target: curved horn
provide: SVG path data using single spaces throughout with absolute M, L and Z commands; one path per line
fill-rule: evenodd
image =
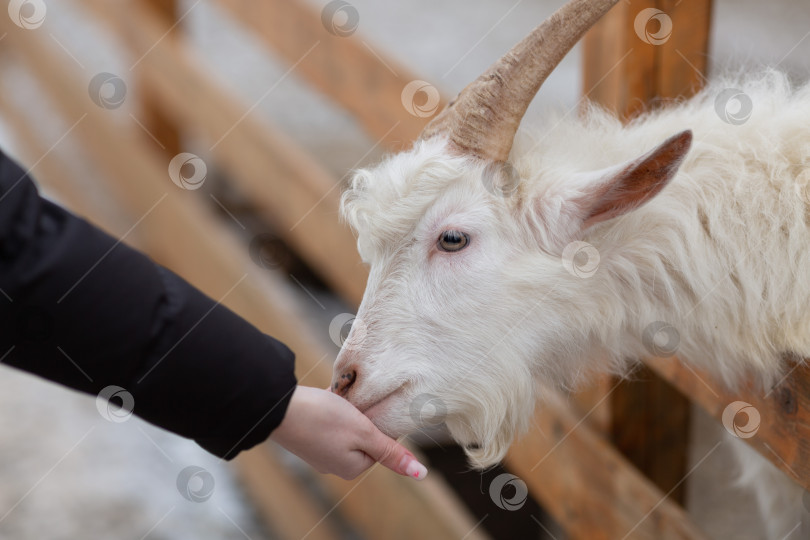
M 464 89 L 423 130 L 419 139 L 426 139 L 441 134 L 447 134 L 455 147 L 464 153 L 498 161 L 506 161 L 520 122 L 535 94 L 548 76 L 584 33 L 604 15 L 619 0 L 570 0 Z

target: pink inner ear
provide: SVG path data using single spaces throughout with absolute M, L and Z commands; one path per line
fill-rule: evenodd
M 619 172 L 613 174 L 597 184 L 595 189 L 581 199 L 580 204 L 588 209 L 583 221 L 583 229 L 594 224 L 623 214 L 642 205 L 662 190 L 673 177 L 691 146 L 692 136 L 691 130 L 686 130 L 668 139 L 652 151 L 629 164 Z

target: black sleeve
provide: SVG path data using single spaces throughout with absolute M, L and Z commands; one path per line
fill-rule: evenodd
M 132 395 L 135 413 L 150 422 L 193 440 L 212 453 L 228 459 L 265 440 L 282 420 L 295 385 L 293 353 L 282 343 L 264 334 L 231 311 L 202 294 L 183 279 L 81 219 L 39 196 L 36 188 L 21 168 L 0 152 L 0 361 L 89 394 L 112 394 L 116 385 Z

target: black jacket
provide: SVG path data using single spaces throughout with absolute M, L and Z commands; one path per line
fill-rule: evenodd
M 196 290 L 183 279 L 62 208 L 40 197 L 34 184 L 18 165 L 0 153 L 0 361 L 95 396 L 111 385 L 121 387 L 134 398 L 134 413 L 150 422 L 193 440 L 212 453 L 228 459 L 265 440 L 283 418 L 296 382 L 293 372 L 294 356 L 287 347 Z

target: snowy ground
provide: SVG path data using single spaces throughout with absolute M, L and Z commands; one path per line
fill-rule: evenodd
M 202 538 L 240 538 L 244 535 L 255 540 L 267 538 L 235 482 L 228 466 L 203 451 L 192 442 L 177 437 L 133 417 L 121 423 L 108 421 L 99 413 L 94 399 L 41 381 L 12 369 L 4 369 L 0 378 L 0 483 L 0 539 L 46 538 L 56 540 L 72 540 L 80 538 L 140 538 L 161 539 Z M 203 468 L 188 483 L 179 475 L 190 465 Z M 212 490 L 203 481 L 206 477 L 214 482 Z
M 268 538 L 234 481 L 230 468 L 190 443 L 132 418 L 122 423 L 109 422 L 99 413 L 93 400 L 5 367 L 0 369 L 0 539 L 148 538 L 159 539 Z M 351 0 L 361 15 L 358 35 L 379 53 L 390 55 L 449 95 L 458 90 L 559 4 L 558 0 L 504 2 L 489 0 L 436 2 L 432 0 L 393 1 Z M 238 34 L 235 26 L 209 3 L 184 0 L 181 12 L 193 7 L 184 21 L 205 60 L 220 80 L 250 104 L 257 103 L 254 114 L 279 126 L 325 162 L 340 177 L 375 145 L 344 112 L 328 103 L 291 75 L 262 100 L 261 96 L 282 77 L 288 66 L 275 62 L 250 35 Z M 715 70 L 728 66 L 777 65 L 803 81 L 810 73 L 810 9 L 803 0 L 766 3 L 749 0 L 721 0 L 716 3 L 710 63 Z M 690 477 L 690 507 L 712 536 L 722 538 L 729 524 L 748 531 L 751 539 L 760 535 L 745 497 L 725 487 L 734 474 L 719 451 Z M 130 77 L 128 59 L 80 12 L 71 7 L 73 2 L 49 2 L 46 31 L 66 49 L 65 62 L 79 62 L 88 74 L 107 71 Z M 567 110 L 575 106 L 580 93 L 579 54 L 570 54 L 545 85 L 529 112 L 529 121 L 540 119 L 548 109 Z M 60 134 L 65 128 L 54 124 L 24 78 L 2 64 L 4 83 L 15 84 L 26 105 L 42 109 L 36 129 Z M 209 474 L 215 481 L 210 498 L 201 502 L 188 501 L 177 487 L 178 474 L 190 465 L 205 469 L 191 484 L 192 492 L 206 488 L 199 480 Z M 713 435 L 710 421 L 696 423 L 695 463 Z M 14 150 L 14 142 L 0 120 L 0 146 Z M 69 153 L 70 139 L 57 151 Z M 365 159 L 372 160 L 379 156 L 379 148 Z M 736 521 L 741 513 L 748 523 Z M 326 1 L 312 1 L 319 8 Z

